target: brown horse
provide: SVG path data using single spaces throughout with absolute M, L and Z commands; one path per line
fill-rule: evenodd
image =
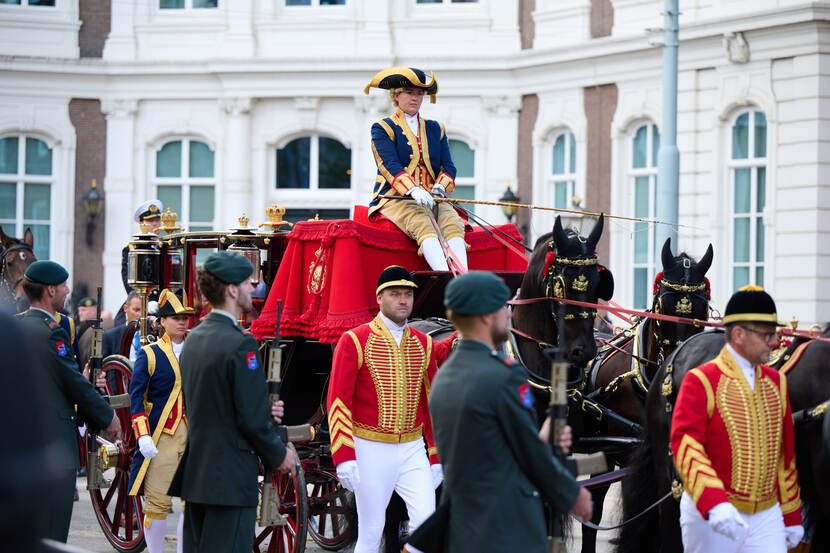
M 15 313 L 24 310 L 28 303 L 24 298 L 20 284 L 27 267 L 37 260 L 33 252 L 33 233 L 28 227 L 22 240 L 8 236 L 0 229 L 0 309 Z

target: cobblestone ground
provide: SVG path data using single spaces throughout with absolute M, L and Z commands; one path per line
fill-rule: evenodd
M 86 488 L 86 478 L 78 478 L 77 485 L 79 492 L 79 501 L 75 503 L 68 544 L 90 552 L 99 553 L 111 553 L 115 551 L 106 539 L 97 522 Z M 606 503 L 609 507 L 604 514 L 602 525 L 614 525 L 619 519 L 616 507 L 619 496 L 619 485 L 615 484 L 608 495 Z M 176 501 L 174 505 L 174 512 L 168 518 L 165 553 L 176 553 L 176 541 L 175 530 L 179 514 L 180 504 Z M 612 549 L 608 540 L 614 536 L 614 532 L 601 532 L 597 549 L 598 553 L 610 553 Z M 578 529 L 573 542 L 569 544 L 568 551 L 575 552 L 580 551 L 581 539 Z M 306 551 L 310 553 L 321 553 L 326 550 L 320 548 L 309 538 Z

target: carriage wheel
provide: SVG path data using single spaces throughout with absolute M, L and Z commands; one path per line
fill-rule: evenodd
M 131 415 L 129 407 L 115 410 L 120 421 L 125 439 L 120 446 L 117 465 L 104 471 L 104 477 L 111 482 L 110 487 L 89 491 L 93 507 L 100 526 L 113 548 L 122 553 L 134 553 L 144 549 L 142 496 L 129 496 L 129 477 L 132 452 L 135 446 L 135 439 L 130 426 Z M 131 374 L 131 364 L 124 356 L 113 355 L 105 359 L 103 365 L 109 395 L 128 393 Z
M 308 531 L 315 543 L 324 549 L 332 551 L 340 549 L 351 541 L 354 536 L 355 512 L 353 494 L 340 486 L 336 473 L 318 466 L 316 464 L 304 469 L 308 493 L 309 512 L 308 523 Z
M 305 549 L 308 526 L 308 499 L 306 493 L 306 486 L 303 471 L 299 470 L 294 478 L 291 474 L 276 473 L 277 492 L 280 502 L 280 514 L 286 517 L 286 524 L 278 526 L 270 526 L 257 529 L 253 549 L 253 553 L 303 553 Z M 260 496 L 262 488 L 260 481 Z

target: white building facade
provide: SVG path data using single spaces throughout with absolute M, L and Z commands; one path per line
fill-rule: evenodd
M 76 0 L 11 0 L 0 7 L 0 226 L 15 237 L 32 226 L 41 256 L 74 268 L 75 280 L 87 264 L 78 261 L 84 241 L 75 222 L 88 183 L 77 182 L 93 152 L 77 147 L 84 128 L 72 106 L 80 99 L 99 101 L 102 133 L 101 187 L 105 195 L 103 241 L 94 251 L 108 309 L 116 308 L 124 297 L 120 279 L 121 248 L 137 228 L 130 217 L 138 202 L 157 196 L 179 213 L 179 222 L 189 230 L 229 228 L 244 211 L 256 223 L 273 200 L 295 217 L 349 217 L 353 205 L 368 203 L 376 170 L 369 142 L 369 126 L 393 110 L 383 91 L 362 92 L 375 72 L 390 65 L 408 65 L 435 72 L 440 84 L 437 104 L 425 103 L 421 114 L 444 122 L 459 171 L 457 196 L 496 201 L 510 185 L 523 202 L 568 208 L 576 195 L 585 209 L 632 217 L 653 218 L 662 111 L 660 33 L 662 0 L 583 0 L 472 0 L 140 0 L 96 3 L 110 14 L 105 28 Z M 795 315 L 805 324 L 830 321 L 830 246 L 825 240 L 830 229 L 830 76 L 830 1 L 764 0 L 681 0 L 678 142 L 681 158 L 679 248 L 698 258 L 712 242 L 716 259 L 709 274 L 715 306 L 722 306 L 736 287 L 756 282 L 774 294 L 783 320 Z M 653 225 L 608 219 L 601 255 L 617 277 L 616 302 L 628 307 L 648 307 L 655 268 Z M 520 220 L 531 239 L 551 229 L 553 215 L 539 212 Z M 495 224 L 506 220 L 498 207 L 477 207 L 475 213 Z M 94 35 L 104 42 L 98 55 L 82 55 Z

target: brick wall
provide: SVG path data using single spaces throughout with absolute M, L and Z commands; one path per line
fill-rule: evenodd
M 69 102 L 69 117 L 76 130 L 75 191 L 74 257 L 73 281 L 73 292 L 79 297 L 86 295 L 94 296 L 96 287 L 102 285 L 103 280 L 102 255 L 104 247 L 104 214 L 102 209 L 95 221 L 96 225 L 91 246 L 86 243 L 87 222 L 89 219 L 83 202 L 90 188 L 92 179 L 96 179 L 99 192 L 104 196 L 103 183 L 105 174 L 106 144 L 106 120 L 101 111 L 100 100 L 82 99 L 75 98 Z
M 591 38 L 597 38 L 611 35 L 614 19 L 614 12 L 611 0 L 591 0 L 590 25 L 590 34 Z
M 81 57 L 89 57 L 98 58 L 102 57 L 103 46 L 110 30 L 110 0 L 80 0 L 79 7 L 79 17 L 82 23 L 78 38 Z
M 520 109 L 518 121 L 518 145 L 517 160 L 518 188 L 514 193 L 518 196 L 521 203 L 532 203 L 533 163 L 533 148 L 532 139 L 539 108 L 538 94 L 522 95 L 522 105 Z M 517 214 L 516 223 L 523 235 L 527 238 L 530 218 L 530 212 L 525 209 L 520 209 Z
M 617 105 L 617 87 L 615 83 L 584 88 L 584 107 L 587 120 L 586 161 L 586 189 L 585 208 L 589 211 L 610 213 L 611 203 L 611 124 Z M 606 223 L 602 239 L 597 249 L 600 259 L 609 259 L 609 225 Z
M 520 31 L 521 49 L 532 49 L 535 32 L 534 22 L 531 14 L 535 8 L 535 0 L 519 0 L 519 23 Z

